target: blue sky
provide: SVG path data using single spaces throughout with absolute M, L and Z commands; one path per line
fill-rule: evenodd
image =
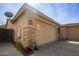
M 6 22 L 7 17 L 3 14 L 7 11 L 10 11 L 11 12 L 15 15 L 20 8 L 21 8 L 22 4 L 18 3 L 20 4 L 14 3 L 15 4 L 9 3 L 0 3 L 0 25 L 5 24 L 3 23 L 7 23 Z
M 79 23 L 79 4 L 76 3 L 72 4 L 74 3 L 67 4 L 69 3 L 61 3 L 63 4 L 57 3 L 39 3 L 41 4 L 36 3 L 38 4 L 34 4 L 30 5 L 37 9 L 43 13 L 56 21 L 61 24 L 74 23 Z M 6 18 L 4 14 L 6 11 L 10 11 L 11 12 L 15 15 L 18 10 L 20 9 L 23 4 L 21 4 L 17 3 L 19 4 L 15 3 L 17 4 L 13 3 L 15 4 L 9 3 L 11 4 L 5 3 L 7 4 L 3 3 L 5 4 L 0 4 L 0 25 L 5 23 L 7 18 Z

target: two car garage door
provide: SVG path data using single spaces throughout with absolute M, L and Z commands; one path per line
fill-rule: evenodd
M 56 36 L 57 32 L 56 31 L 56 27 L 53 26 L 44 22 L 37 20 L 36 21 L 36 41 L 37 45 L 40 45 L 45 44 L 49 42 L 55 41 L 57 37 Z

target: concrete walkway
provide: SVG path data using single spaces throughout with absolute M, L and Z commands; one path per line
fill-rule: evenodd
M 39 46 L 39 50 L 34 52 L 34 53 L 29 56 L 79 56 L 79 42 L 71 41 L 57 41 L 57 42 L 45 44 L 46 45 Z
M 12 43 L 8 42 L 4 42 L 6 43 L 0 43 L 0 56 L 22 56 L 22 54 L 14 47 Z

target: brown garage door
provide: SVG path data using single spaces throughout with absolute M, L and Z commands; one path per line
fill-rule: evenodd
M 37 26 L 36 33 L 36 39 L 37 45 L 40 45 L 45 44 L 49 42 L 55 41 L 56 39 L 56 28 L 48 24 L 38 20 L 36 20 L 36 28 Z
M 70 27 L 69 29 L 68 38 L 71 40 L 78 40 L 79 42 L 79 27 L 75 26 L 74 27 Z

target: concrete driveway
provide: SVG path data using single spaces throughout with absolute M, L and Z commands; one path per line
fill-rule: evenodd
M 79 42 L 73 41 L 58 41 L 56 42 L 49 43 L 41 46 L 39 46 L 39 50 L 34 52 L 34 53 L 29 56 L 79 56 Z
M 22 54 L 14 47 L 12 43 L 8 42 L 5 42 L 1 43 L 0 41 L 0 56 L 22 56 Z

